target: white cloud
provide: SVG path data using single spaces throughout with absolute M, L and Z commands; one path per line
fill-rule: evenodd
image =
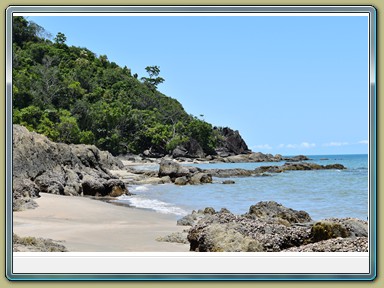
M 308 148 L 312 148 L 316 146 L 316 144 L 315 143 L 303 142 L 299 144 L 286 144 L 288 145 L 281 144 L 280 143 L 279 148 L 283 148 L 285 146 L 287 148 L 293 149 L 298 148 L 303 148 L 307 149 Z
M 332 147 L 336 147 L 349 145 L 349 143 L 347 142 L 328 142 L 330 143 L 326 143 L 322 146 Z
M 363 140 L 361 141 L 357 142 L 360 144 L 368 144 L 368 140 Z
M 256 145 L 252 147 L 253 150 L 258 149 L 262 149 L 262 150 L 266 149 L 270 150 L 268 149 L 272 149 L 272 147 L 268 144 L 262 144 L 260 145 Z
M 300 145 L 301 148 L 311 148 L 316 146 L 315 143 L 302 142 Z

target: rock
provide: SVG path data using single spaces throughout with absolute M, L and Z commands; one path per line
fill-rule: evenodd
M 347 231 L 348 237 L 354 238 L 357 237 L 368 237 L 368 226 L 367 222 L 359 219 L 353 218 L 332 218 L 328 219 L 325 219 L 321 222 L 325 222 L 337 224 Z
M 276 162 L 282 161 L 283 159 L 282 155 L 281 154 L 277 154 L 273 157 Z
M 224 184 L 235 184 L 235 181 L 231 180 L 225 180 L 221 183 Z
M 183 157 L 187 157 L 188 153 L 187 149 L 181 146 L 177 146 L 172 152 L 172 157 L 175 158 Z
M 109 195 L 107 196 L 114 197 L 118 197 L 127 193 L 127 190 L 125 186 L 125 183 L 118 179 L 110 179 L 106 181 L 104 185 L 105 189 L 105 195 L 102 196 L 104 196 Z
M 188 181 L 187 177 L 183 176 L 181 177 L 179 177 L 175 179 L 174 183 L 177 185 L 185 185 L 189 182 Z
M 29 179 L 23 179 L 17 178 L 13 180 L 13 187 L 14 193 L 20 193 L 19 197 L 23 197 L 38 198 L 40 197 L 39 192 L 40 194 L 40 191 L 37 185 Z
M 197 220 L 202 218 L 203 217 L 202 213 L 198 213 L 194 211 L 192 213 L 185 216 L 180 219 L 177 220 L 177 225 L 184 226 L 190 226 L 194 225 L 197 221 Z
M 297 162 L 291 163 L 292 162 L 287 162 L 283 165 L 279 166 L 262 166 L 255 169 L 254 172 L 255 173 L 259 174 L 268 172 L 269 173 L 280 173 L 286 171 L 298 171 L 319 170 L 332 169 L 343 170 L 347 168 L 340 164 L 334 164 L 326 165 L 326 166 L 308 162 Z
M 212 183 L 212 176 L 208 173 L 201 172 L 202 170 L 196 167 L 191 167 L 183 166 L 176 162 L 171 160 L 161 159 L 158 175 L 160 177 L 169 177 L 169 179 L 177 185 L 196 184 Z
M 17 178 L 13 180 L 13 211 L 20 211 L 28 209 L 32 209 L 38 207 L 38 204 L 32 199 L 40 197 L 39 193 L 40 191 L 38 187 L 35 183 L 28 179 L 23 179 Z
M 212 215 L 216 214 L 216 212 L 214 208 L 210 207 L 206 207 L 202 212 L 204 215 Z
M 165 154 L 163 152 L 157 151 L 151 147 L 151 148 L 144 151 L 142 156 L 149 158 L 161 158 L 165 156 Z
M 225 161 L 229 163 L 238 163 L 249 162 L 249 158 L 248 155 L 245 155 L 242 154 L 238 155 L 230 156 L 226 157 Z
M 212 183 L 212 177 L 211 175 L 206 173 L 202 173 L 198 172 L 198 173 L 192 175 L 192 176 L 189 181 L 189 184 L 201 184 Z
M 250 207 L 249 212 L 243 215 L 235 215 L 223 208 L 218 212 L 210 208 L 205 209 L 211 213 L 204 213 L 200 210 L 184 217 L 180 222 L 191 226 L 187 237 L 190 244 L 190 250 L 200 252 L 213 252 L 218 251 L 225 252 L 234 251 L 238 252 L 255 251 L 277 252 L 282 251 L 315 251 L 330 252 L 337 251 L 341 252 L 368 251 L 367 238 L 368 233 L 366 221 L 352 218 L 334 218 L 322 220 L 314 223 L 307 212 L 294 210 L 272 201 L 258 203 Z
M 181 177 L 186 176 L 190 174 L 189 169 L 183 166 L 176 162 L 175 161 L 162 159 L 160 162 L 160 165 L 158 175 L 159 177 L 168 176 L 172 179 L 173 178 Z
M 223 178 L 232 177 L 236 176 L 237 177 L 251 176 L 255 174 L 256 174 L 253 170 L 249 170 L 243 169 L 237 168 L 239 169 L 206 169 L 202 170 L 202 172 L 207 173 L 213 176 L 214 177 L 218 177 Z
M 307 156 L 301 155 L 296 155 L 298 156 L 289 157 L 285 157 L 283 160 L 291 162 L 296 162 L 310 160 Z
M 298 247 L 294 247 L 283 250 L 280 252 L 368 252 L 368 237 L 359 237 L 357 238 L 335 238 L 318 242 L 300 246 Z
M 60 243 L 60 241 L 55 241 L 51 239 L 38 238 L 32 237 L 20 237 L 13 233 L 12 242 L 13 240 L 13 252 L 68 252 L 67 248 Z
M 318 242 L 323 240 L 327 240 L 332 238 L 336 238 L 340 237 L 345 238 L 349 236 L 350 236 L 350 234 L 345 227 L 344 227 L 338 223 L 331 222 L 325 221 L 319 221 L 321 222 L 317 222 L 312 226 L 311 231 L 311 242 Z
M 129 192 L 123 182 L 118 182 L 109 170 L 123 168 L 123 163 L 106 151 L 101 151 L 92 145 L 79 145 L 59 143 L 52 142 L 46 137 L 37 133 L 28 131 L 25 127 L 18 125 L 13 125 L 13 181 L 20 184 L 13 185 L 13 195 L 14 199 L 20 202 L 20 195 L 24 195 L 23 203 L 32 203 L 31 199 L 35 197 L 36 191 L 61 195 L 69 195 L 73 196 L 86 195 L 108 195 L 109 192 L 115 195 Z M 28 183 L 33 188 L 28 188 L 20 183 Z M 29 193 L 31 189 L 35 192 Z
M 330 165 L 325 165 L 324 168 L 327 169 L 333 169 L 342 170 L 347 169 L 341 164 L 328 164 Z
M 260 152 L 256 152 L 249 155 L 249 160 L 252 162 L 271 162 L 275 161 L 274 157 L 272 155 L 264 154 Z
M 171 183 L 171 178 L 168 176 L 163 176 L 162 178 L 161 176 L 160 183 L 161 184 Z
M 274 201 L 269 201 L 265 202 L 261 201 L 255 205 L 251 205 L 249 210 L 248 215 L 259 218 L 270 219 L 280 218 L 285 220 L 291 223 L 303 223 L 312 221 L 312 220 L 308 213 L 304 211 L 299 211 L 288 208 Z
M 187 237 L 183 233 L 179 232 L 175 232 L 171 234 L 163 237 L 158 237 L 156 240 L 160 242 L 168 242 L 175 243 L 188 244 Z
M 192 138 L 191 138 L 186 142 L 181 145 L 177 146 L 172 152 L 173 159 L 174 158 L 182 157 L 191 158 L 204 158 L 205 154 L 199 142 Z
M 305 239 L 309 239 L 309 229 L 305 227 L 288 226 L 281 224 L 276 221 L 272 222 L 265 219 L 254 219 L 244 216 L 237 216 L 224 211 L 211 215 L 207 215 L 191 227 L 188 234 L 188 239 L 190 243 L 190 250 L 202 252 L 205 251 L 236 251 L 240 252 L 253 251 L 272 251 L 276 252 L 289 247 L 298 246 L 303 244 Z M 251 248 L 243 243 L 252 243 Z M 232 240 L 227 242 L 222 238 L 224 237 Z M 235 241 L 236 245 L 230 243 Z M 217 237 L 220 233 L 222 236 Z
M 245 236 L 236 230 L 237 225 L 232 223 L 227 223 L 222 225 L 220 224 L 213 224 L 209 226 L 204 229 L 204 239 L 199 239 L 195 242 L 192 233 L 188 233 L 188 240 L 191 244 L 191 251 L 208 252 L 258 252 L 263 251 L 263 246 L 256 240 L 248 236 Z M 198 243 L 195 248 L 192 243 Z
M 106 195 L 105 191 L 105 187 L 104 184 L 101 179 L 95 178 L 89 175 L 85 175 L 82 181 L 82 189 L 83 195 L 94 196 L 102 196 Z

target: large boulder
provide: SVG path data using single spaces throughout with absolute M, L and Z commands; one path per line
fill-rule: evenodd
M 168 176 L 171 178 L 176 178 L 186 176 L 190 174 L 190 172 L 188 168 L 184 166 L 183 166 L 176 162 L 171 160 L 162 159 L 160 162 L 158 175 L 159 177 Z
M 101 151 L 93 145 L 79 145 L 59 143 L 52 142 L 46 137 L 37 133 L 28 131 L 25 127 L 18 125 L 13 125 L 13 192 L 14 204 L 23 202 L 28 203 L 33 203 L 33 198 L 37 198 L 40 192 L 74 196 L 85 195 L 99 196 L 128 194 L 129 193 L 124 183 L 111 174 L 109 170 L 120 169 L 124 166 L 121 161 L 114 157 L 108 151 Z M 35 205 L 17 205 L 13 207 L 23 209 L 21 206 L 33 207 Z

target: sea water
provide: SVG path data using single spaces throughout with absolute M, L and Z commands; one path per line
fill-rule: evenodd
M 273 174 L 263 177 L 242 177 L 214 178 L 212 184 L 178 186 L 173 184 L 148 185 L 132 186 L 128 189 L 136 195 L 130 196 L 121 196 L 118 201 L 134 207 L 154 210 L 160 213 L 165 213 L 173 215 L 177 218 L 197 210 L 212 206 L 216 211 L 224 207 L 236 214 L 243 214 L 248 212 L 250 206 L 260 201 L 275 201 L 287 207 L 297 210 L 303 210 L 309 213 L 313 220 L 317 220 L 334 217 L 352 217 L 367 220 L 369 208 L 368 203 L 369 196 L 368 181 L 368 155 L 314 155 L 309 157 L 311 162 L 323 165 L 338 163 L 345 166 L 347 170 L 328 170 L 290 171 Z M 276 165 L 282 165 L 286 162 L 261 162 L 256 163 L 229 163 L 199 164 L 186 164 L 206 169 L 213 168 L 233 168 L 254 169 L 259 166 Z M 222 184 L 223 180 L 233 179 L 236 184 Z M 158 166 L 151 166 L 146 169 L 158 169 Z

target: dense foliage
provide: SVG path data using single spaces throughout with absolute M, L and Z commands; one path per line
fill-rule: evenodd
M 25 126 L 29 129 L 43 134 L 55 141 L 67 143 L 78 143 L 93 144 L 114 154 L 139 153 L 149 149 L 158 153 L 167 154 L 178 145 L 185 143 L 192 138 L 198 141 L 205 153 L 210 154 L 214 152 L 217 136 L 211 124 L 186 113 L 178 101 L 164 95 L 157 90 L 157 86 L 165 80 L 159 76 L 161 69 L 157 66 L 145 67 L 150 77 L 142 77 L 139 81 L 137 74 L 132 75 L 130 69 L 109 61 L 106 55 L 97 55 L 88 49 L 66 45 L 66 36 L 60 32 L 51 41 L 43 28 L 21 17 L 14 17 L 13 22 L 13 122 Z

